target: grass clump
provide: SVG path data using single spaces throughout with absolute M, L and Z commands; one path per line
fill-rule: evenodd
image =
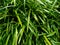
M 0 45 L 60 45 L 60 1 L 58 0 L 0 0 Z

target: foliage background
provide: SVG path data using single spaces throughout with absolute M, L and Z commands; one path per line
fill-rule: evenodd
M 60 0 L 0 0 L 0 45 L 60 45 Z

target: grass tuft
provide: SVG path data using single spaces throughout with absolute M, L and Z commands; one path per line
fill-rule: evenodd
M 0 45 L 60 45 L 60 0 L 0 0 Z

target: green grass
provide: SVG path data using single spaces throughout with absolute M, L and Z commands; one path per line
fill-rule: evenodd
M 0 45 L 60 45 L 60 0 L 0 0 Z

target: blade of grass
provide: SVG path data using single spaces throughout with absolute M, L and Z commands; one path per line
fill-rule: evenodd
M 20 17 L 19 18 L 18 14 L 16 10 L 15 13 L 19 22 L 19 23 L 21 26 L 22 28 L 22 23 Z
M 57 2 L 57 0 L 55 0 L 51 8 L 51 10 L 52 10 Z
M 39 16 L 38 16 L 40 20 L 41 20 L 43 24 L 45 24 L 44 20 Z
M 52 36 L 57 32 L 50 32 L 49 36 L 48 34 L 47 37 L 48 37 Z
M 25 27 L 24 24 L 19 32 L 19 36 L 18 45 L 20 42 L 24 32 Z
M 53 27 L 54 31 L 56 31 L 57 38 L 58 36 L 59 38 L 59 34 L 58 30 L 54 24 Z
M 13 40 L 12 45 L 17 45 L 18 37 L 18 35 L 17 26 L 15 32 L 13 36 Z
M 10 7 L 14 7 L 14 5 L 10 5 L 8 6 L 7 6 L 0 8 L 0 10 L 6 9 L 6 8 Z
M 30 20 L 30 16 L 31 10 L 29 10 L 29 12 L 27 22 L 27 33 L 28 31 Z
M 32 12 L 32 16 L 33 15 L 35 20 L 39 23 L 39 21 L 37 17 L 37 15 Z
M 10 36 L 9 34 L 6 40 L 6 44 L 4 45 L 8 45 L 9 40 Z
M 44 40 L 49 44 L 47 45 L 52 45 L 49 41 L 47 37 L 46 36 L 42 36 L 46 39 Z

